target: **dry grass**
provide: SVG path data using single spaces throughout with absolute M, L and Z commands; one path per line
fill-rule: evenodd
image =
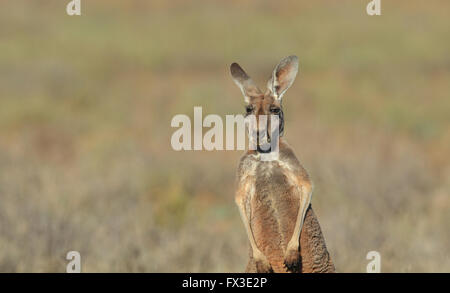
M 234 1 L 188 4 L 184 1 L 153 1 L 148 4 L 136 1 L 83 2 L 83 17 L 65 16 L 65 1 L 10 1 L 1 4 L 0 21 L 0 272 L 65 272 L 65 253 L 71 250 L 81 251 L 83 272 L 217 272 L 242 271 L 246 265 L 247 239 L 233 200 L 235 169 L 241 152 L 175 152 L 170 148 L 171 118 L 178 113 L 192 115 L 194 106 L 202 105 L 205 113 L 230 114 L 243 112 L 242 99 L 228 72 L 229 63 L 237 60 L 262 85 L 277 61 L 288 54 L 297 54 L 301 61 L 301 75 L 285 97 L 286 137 L 311 175 L 316 186 L 312 202 L 337 268 L 340 272 L 365 272 L 367 251 L 374 250 L 381 252 L 383 272 L 450 272 L 450 212 L 450 131 L 450 40 L 449 1 L 383 1 L 383 16 L 367 17 L 364 1 L 316 1 L 302 4 L 280 1 Z

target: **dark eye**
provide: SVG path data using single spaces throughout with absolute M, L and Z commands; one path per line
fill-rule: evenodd
M 272 107 L 271 109 L 270 107 L 270 112 L 275 114 L 279 114 L 281 110 L 280 108 Z
M 249 114 L 253 111 L 253 106 L 250 105 L 246 107 L 246 113 Z

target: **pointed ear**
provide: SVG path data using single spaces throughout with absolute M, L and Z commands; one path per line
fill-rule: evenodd
M 244 97 L 246 103 L 249 103 L 250 97 L 256 95 L 261 94 L 261 92 L 257 86 L 256 86 L 252 80 L 245 72 L 237 63 L 233 63 L 230 67 L 231 74 L 235 83 L 241 90 Z
M 271 78 L 268 83 L 268 88 L 272 93 L 276 100 L 280 100 L 287 89 L 291 86 L 295 79 L 298 71 L 298 56 L 290 56 L 281 60 L 274 70 Z

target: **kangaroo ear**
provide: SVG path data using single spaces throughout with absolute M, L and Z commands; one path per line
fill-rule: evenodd
M 252 80 L 246 73 L 237 63 L 233 63 L 230 67 L 231 74 L 235 83 L 241 90 L 244 97 L 246 103 L 249 103 L 250 98 L 248 97 L 256 95 L 261 94 L 261 92 L 257 86 L 256 86 Z
M 280 100 L 287 89 L 291 86 L 295 79 L 298 71 L 298 56 L 290 56 L 281 60 L 274 70 L 271 78 L 268 83 L 268 88 L 272 93 L 276 100 Z

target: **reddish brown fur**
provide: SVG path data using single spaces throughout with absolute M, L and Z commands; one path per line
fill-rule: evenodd
M 323 237 L 319 223 L 312 208 L 310 207 L 306 215 L 300 238 L 301 270 L 302 273 L 331 273 L 335 272 L 335 267 L 327 250 L 324 238 Z M 274 268 L 274 272 L 287 272 L 286 268 L 283 265 L 283 257 L 278 251 L 274 261 L 274 257 L 268 257 L 271 261 L 272 267 Z M 252 257 L 251 248 L 249 251 L 249 260 L 245 272 L 257 272 L 256 269 L 255 263 Z M 283 248 L 286 248 L 284 244 Z
M 238 171 L 238 178 L 246 178 L 246 183 L 240 185 L 248 185 L 255 184 L 255 196 L 250 200 L 243 191 L 237 192 L 237 201 L 242 200 L 246 203 L 247 213 L 257 246 L 262 251 L 269 261 L 274 272 L 288 272 L 284 265 L 284 261 L 287 245 L 293 233 L 299 206 L 299 197 L 294 191 L 295 186 L 289 184 L 287 171 L 280 167 L 278 162 L 257 162 L 256 173 L 251 175 L 252 169 L 248 163 L 256 153 L 250 150 L 242 159 Z M 318 221 L 310 206 L 306 215 L 300 238 L 301 272 L 334 272 L 334 266 L 328 253 Z M 303 184 L 310 184 L 307 172 L 301 166 L 289 147 L 282 141 L 280 147 L 280 160 L 293 165 L 299 180 Z M 256 268 L 250 249 L 250 258 L 246 272 L 256 272 Z M 270 173 L 264 168 L 271 168 Z
M 265 151 L 259 146 L 257 151 L 250 150 L 241 159 L 238 171 L 238 186 L 235 199 L 251 244 L 250 257 L 246 272 L 334 272 L 334 266 L 331 260 L 318 222 L 310 205 L 312 186 L 309 176 L 287 144 L 280 137 L 278 158 L 267 161 L 261 159 L 262 153 L 273 150 Z M 263 129 L 256 129 L 260 123 L 251 126 L 250 133 L 266 133 L 270 138 L 271 120 L 271 115 L 277 115 L 280 122 L 279 128 L 281 137 L 284 126 L 284 116 L 281 105 L 281 99 L 286 90 L 292 85 L 298 70 L 298 57 L 290 56 L 285 58 L 277 65 L 268 84 L 268 90 L 263 94 L 241 67 L 237 63 L 233 63 L 230 68 L 234 80 L 241 90 L 247 103 L 247 115 L 255 115 L 258 122 L 261 114 L 268 117 L 268 125 Z

